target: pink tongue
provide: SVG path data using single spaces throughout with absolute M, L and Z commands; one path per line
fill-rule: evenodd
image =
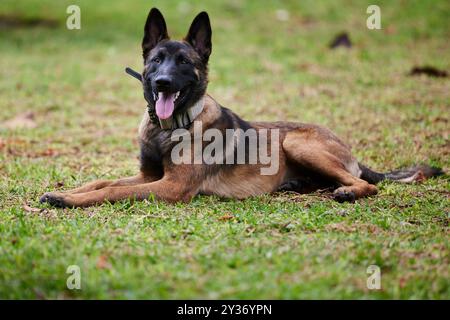
M 156 102 L 156 113 L 159 118 L 164 120 L 165 119 L 169 118 L 172 114 L 174 110 L 174 103 L 175 93 L 167 93 L 159 92 L 158 94 L 159 98 Z

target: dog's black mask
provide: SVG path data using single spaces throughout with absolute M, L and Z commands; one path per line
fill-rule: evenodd
M 159 9 L 153 8 L 149 13 L 145 26 L 142 44 L 144 63 L 144 70 L 142 74 L 142 81 L 144 89 L 144 95 L 150 106 L 154 107 L 157 115 L 161 119 L 167 119 L 173 114 L 194 104 L 205 94 L 207 85 L 207 67 L 209 56 L 211 52 L 211 30 L 209 18 L 206 12 L 201 12 L 194 20 L 186 37 L 181 41 L 174 41 L 169 39 L 165 21 Z

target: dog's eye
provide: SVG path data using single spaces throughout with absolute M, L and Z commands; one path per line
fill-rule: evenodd
M 158 64 L 161 63 L 161 59 L 157 57 L 156 57 L 152 59 L 152 63 L 153 62 Z
M 189 64 L 190 63 L 187 59 L 183 58 L 180 59 L 180 64 Z

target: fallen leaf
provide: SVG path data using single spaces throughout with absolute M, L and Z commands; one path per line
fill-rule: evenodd
M 26 212 L 39 212 L 42 210 L 39 208 L 35 208 L 31 207 L 26 204 L 25 205 L 24 203 L 23 208 Z
M 96 266 L 97 268 L 102 269 L 109 269 L 111 266 L 109 262 L 108 261 L 108 256 L 106 255 L 100 255 L 97 261 Z
M 4 122 L 2 126 L 8 129 L 13 129 L 24 128 L 31 129 L 36 127 L 37 125 L 34 119 L 35 117 L 34 113 L 32 112 L 26 112 L 17 115 L 13 118 Z
M 51 148 L 49 148 L 47 149 L 36 153 L 36 156 L 53 156 L 58 155 L 58 152 L 55 150 Z
M 119 228 L 118 228 L 114 230 L 113 229 L 112 233 L 118 235 L 120 235 L 124 233 L 123 229 Z
M 230 220 L 234 218 L 234 216 L 230 214 L 226 214 L 218 218 L 219 221 L 226 221 Z
M 256 230 L 256 228 L 252 226 L 250 226 L 245 229 L 245 230 L 247 234 L 248 235 L 249 235 L 253 234 Z
M 59 188 L 64 187 L 65 183 L 63 181 L 59 181 L 54 184 L 55 188 Z

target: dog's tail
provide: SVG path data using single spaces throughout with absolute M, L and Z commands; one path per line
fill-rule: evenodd
M 404 183 L 409 183 L 417 181 L 422 181 L 428 178 L 442 175 L 445 173 L 441 168 L 433 167 L 426 165 L 420 165 L 409 168 L 401 169 L 393 171 L 386 173 L 382 173 L 376 172 L 363 165 L 359 162 L 359 167 L 362 172 L 360 178 L 372 184 L 375 184 L 383 180 L 387 180 L 396 181 Z

